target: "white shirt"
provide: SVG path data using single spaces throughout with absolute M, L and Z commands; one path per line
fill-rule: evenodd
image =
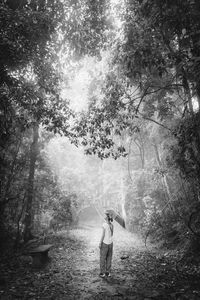
M 109 224 L 105 222 L 104 224 L 103 222 L 103 227 L 105 230 L 105 235 L 103 241 L 103 243 L 107 244 L 111 244 L 113 242 L 113 238 Z

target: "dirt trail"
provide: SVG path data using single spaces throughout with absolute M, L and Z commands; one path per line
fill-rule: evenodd
M 99 278 L 99 248 L 98 248 L 101 232 L 101 228 L 99 229 L 93 228 L 88 226 L 83 229 L 78 229 L 71 232 L 72 235 L 83 242 L 85 246 L 84 255 L 77 259 L 75 262 L 73 273 L 80 275 L 76 279 L 77 289 L 82 290 L 82 299 L 105 299 L 105 297 L 121 297 L 125 295 L 132 285 L 133 275 L 128 266 L 129 260 L 133 256 L 139 251 L 145 247 L 136 236 L 119 227 L 115 226 L 114 245 L 114 251 L 112 267 L 112 278 L 103 279 Z M 121 259 L 121 257 L 128 257 L 125 259 Z
M 44 267 L 40 269 L 34 269 L 31 263 L 31 258 L 24 256 L 20 256 L 16 259 L 4 265 L 0 265 L 2 272 L 3 284 L 0 288 L 0 299 L 7 300 L 19 299 L 22 300 L 34 300 L 38 299 L 45 300 L 50 299 L 54 300 L 109 299 L 125 299 L 148 300 L 152 299 L 163 300 L 187 299 L 192 300 L 200 299 L 199 276 L 199 271 L 194 275 L 193 271 L 181 269 L 177 270 L 177 265 L 171 252 L 159 252 L 145 249 L 143 242 L 137 236 L 130 233 L 120 227 L 115 226 L 114 242 L 114 251 L 112 271 L 112 277 L 105 279 L 99 278 L 99 250 L 98 245 L 101 232 L 101 228 L 97 228 L 93 226 L 83 226 L 76 229 L 72 229 L 68 231 L 62 231 L 48 238 L 46 242 L 54 244 L 54 248 L 50 251 L 51 261 Z M 120 259 L 123 257 L 128 257 L 125 259 Z

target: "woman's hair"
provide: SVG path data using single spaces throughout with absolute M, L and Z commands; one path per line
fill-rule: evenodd
M 108 220 L 109 222 L 113 222 L 113 218 L 108 215 Z
M 106 215 L 108 219 L 109 222 L 113 222 L 113 218 L 111 217 L 109 213 L 106 213 Z

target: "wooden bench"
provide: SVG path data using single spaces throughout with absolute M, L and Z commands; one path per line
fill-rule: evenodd
M 52 245 L 48 244 L 50 245 L 41 245 L 35 248 L 28 250 L 27 254 L 31 256 L 32 256 L 34 266 L 38 266 L 43 264 L 47 262 L 48 260 L 48 252 L 52 246 Z

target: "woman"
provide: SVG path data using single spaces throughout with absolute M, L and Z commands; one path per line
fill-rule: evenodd
M 112 218 L 106 210 L 105 214 L 106 214 L 105 220 L 103 224 L 103 229 L 101 239 L 99 244 L 100 252 L 100 272 L 99 276 L 102 277 L 108 276 L 109 277 L 111 276 L 110 271 L 111 273 L 111 268 L 113 249 L 113 226 L 112 222 L 113 220 Z

